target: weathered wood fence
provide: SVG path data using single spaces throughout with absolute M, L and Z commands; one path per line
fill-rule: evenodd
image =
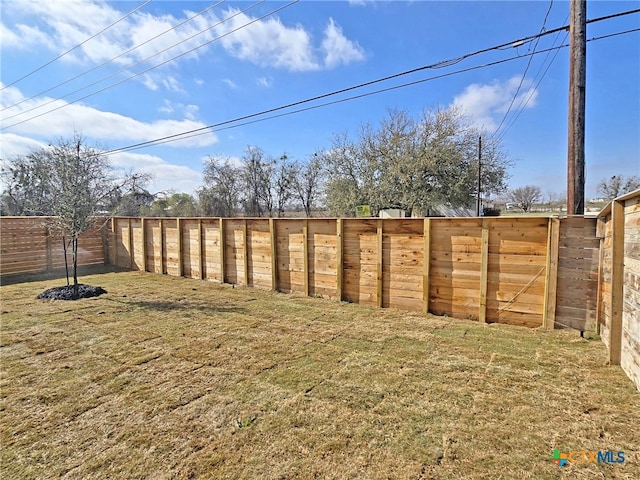
M 640 189 L 630 194 L 617 198 L 602 211 L 598 218 L 598 235 L 601 239 L 601 254 L 597 313 L 602 339 L 608 348 L 610 364 L 619 364 L 640 390 Z
M 60 235 L 52 234 L 46 226 L 47 217 L 0 217 L 0 275 L 6 275 L 53 271 L 65 267 L 63 239 Z M 78 264 L 82 266 L 101 264 L 105 263 L 105 248 L 107 244 L 106 231 L 103 227 L 104 222 L 100 222 L 98 228 L 86 232 L 79 238 L 78 251 Z M 71 265 L 71 253 L 70 248 L 68 254 L 69 265 Z
M 111 219 L 109 247 L 111 262 L 119 266 L 159 273 L 205 279 L 368 304 L 477 320 L 527 326 L 563 326 L 584 330 L 594 330 L 599 244 L 595 236 L 596 219 L 496 218 L 356 219 L 157 218 L 120 218 Z

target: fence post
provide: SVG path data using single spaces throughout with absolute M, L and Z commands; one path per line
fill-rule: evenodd
M 133 264 L 134 260 L 133 255 L 133 239 L 132 224 L 131 217 L 129 217 L 128 220 L 128 238 L 129 260 L 129 269 L 132 270 L 133 268 Z
M 336 234 L 337 238 L 336 249 L 337 271 L 336 274 L 336 294 L 338 301 L 342 301 L 343 297 L 343 270 L 344 266 L 343 255 L 343 220 L 339 217 L 336 222 Z
M 624 252 L 624 229 L 625 225 L 624 210 L 624 205 L 621 201 L 613 200 L 612 205 L 612 256 L 611 275 L 612 279 L 611 284 L 611 318 L 609 352 L 609 363 L 612 365 L 619 365 L 621 361 L 622 327 L 623 298 Z
M 51 232 L 49 227 L 45 225 L 45 232 L 46 238 L 45 236 L 46 246 L 46 266 L 47 272 L 51 272 L 53 263 L 52 258 L 52 245 Z
M 246 217 L 243 221 L 242 231 L 243 233 L 243 263 L 244 285 L 249 287 L 249 278 L 248 257 L 249 259 L 248 250 L 248 237 L 247 220 Z
M 481 323 L 487 323 L 486 315 L 487 305 L 487 295 L 488 273 L 489 234 L 489 227 L 487 219 L 483 219 L 482 222 L 481 251 L 481 268 L 480 291 L 479 313 L 478 320 Z
M 302 234 L 303 232 L 303 253 L 304 257 L 303 259 L 304 281 L 304 292 L 305 296 L 309 296 L 310 291 L 309 284 L 309 264 L 308 233 L 308 220 L 306 217 L 303 221 Z
M 376 289 L 376 307 L 382 307 L 383 273 L 383 220 L 378 218 L 377 225 L 377 266 Z
M 225 284 L 225 240 L 224 221 L 221 216 L 219 219 L 219 246 L 220 250 L 219 254 L 220 266 L 220 282 Z
M 176 217 L 177 233 L 177 248 L 178 270 L 178 276 L 181 277 L 184 275 L 183 254 L 183 243 L 182 220 L 179 216 L 177 219 Z
M 110 264 L 109 254 L 110 254 L 109 250 L 108 237 L 108 229 L 105 221 L 100 228 L 102 244 L 103 264 L 105 266 Z
M 429 304 L 430 274 L 430 245 L 431 223 L 429 218 L 425 218 L 423 226 L 423 237 L 424 241 L 423 250 L 423 290 L 422 295 L 423 313 L 429 313 Z
M 555 315 L 557 300 L 557 288 L 558 270 L 559 248 L 560 226 L 560 220 L 556 218 L 550 218 L 548 225 L 547 256 L 544 301 L 544 311 L 543 324 L 544 328 L 550 330 L 554 329 L 555 323 Z
M 159 220 L 160 238 L 160 266 L 161 274 L 165 274 L 165 260 L 166 248 L 165 243 L 166 239 L 164 227 L 164 222 L 162 218 Z
M 143 260 L 142 261 L 142 271 L 147 272 L 147 252 L 146 243 L 147 239 L 146 222 L 146 217 L 141 218 L 142 244 L 141 248 Z
M 113 266 L 118 266 L 118 255 L 117 257 L 118 252 L 117 231 L 117 221 L 116 217 L 111 217 L 111 256 L 110 260 Z
M 269 218 L 269 225 L 271 248 L 271 275 L 272 291 L 278 291 L 277 259 L 277 233 L 274 218 Z
M 199 263 L 198 263 L 200 275 L 201 280 L 205 279 L 205 274 L 204 269 L 205 261 L 206 245 L 203 239 L 203 227 L 202 218 L 198 218 L 198 231 L 199 253 Z

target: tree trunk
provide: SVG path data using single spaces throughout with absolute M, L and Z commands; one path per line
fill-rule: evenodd
M 69 280 L 69 272 L 67 254 L 67 247 L 66 238 L 64 235 L 62 238 L 63 249 L 64 255 L 65 269 L 67 285 L 68 287 L 70 283 Z
M 73 267 L 74 289 L 74 298 L 78 298 L 79 294 L 79 290 L 77 273 L 78 253 L 78 240 L 76 234 L 72 238 L 72 247 Z

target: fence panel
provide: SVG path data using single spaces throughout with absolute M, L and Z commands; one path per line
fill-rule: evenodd
M 64 255 L 63 238 L 56 234 L 51 234 L 47 226 L 47 217 L 0 217 L 0 275 L 6 275 L 44 272 L 64 268 L 65 264 Z M 104 239 L 103 234 L 103 221 L 99 220 L 96 227 L 84 233 L 79 237 L 78 248 L 78 266 L 85 266 L 101 264 L 105 263 Z M 67 254 L 69 265 L 71 265 L 71 249 L 69 248 Z
M 555 312 L 562 317 L 562 326 L 577 329 L 583 331 L 595 329 L 597 304 L 598 270 L 600 258 L 600 243 L 596 235 L 596 219 L 568 218 L 562 221 L 560 226 L 558 298 Z
M 603 342 L 607 346 L 610 364 L 619 364 L 640 391 L 640 189 L 613 200 L 598 216 L 597 233 L 601 240 L 597 317 Z

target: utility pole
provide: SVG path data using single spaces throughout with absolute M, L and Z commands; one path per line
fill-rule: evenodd
M 481 178 L 481 160 L 482 144 L 482 140 L 479 136 L 478 149 L 478 159 L 477 182 L 477 187 L 476 216 L 480 217 L 481 207 L 481 189 L 482 185 Z
M 585 102 L 586 76 L 586 0 L 570 0 L 570 56 L 569 79 L 568 130 L 568 160 L 567 193 L 567 215 L 584 215 L 585 203 Z

